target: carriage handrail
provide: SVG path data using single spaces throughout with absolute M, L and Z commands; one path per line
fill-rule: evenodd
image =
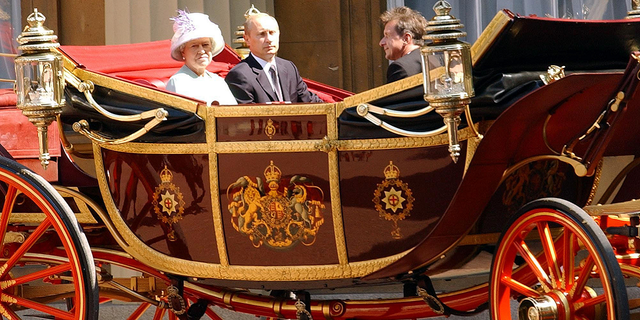
M 423 115 L 435 110 L 432 106 L 428 106 L 418 110 L 410 111 L 401 111 L 389 109 L 384 108 L 375 106 L 367 103 L 368 112 L 380 115 L 385 115 L 393 117 L 404 118 L 411 118 Z M 360 108 L 360 106 L 357 107 Z
M 422 132 L 410 131 L 398 128 L 386 122 L 381 120 L 371 113 L 369 113 L 370 107 L 374 107 L 378 109 L 383 109 L 366 103 L 362 103 L 357 106 L 357 111 L 359 116 L 363 117 L 375 125 L 380 127 L 390 132 L 400 135 L 410 137 L 427 137 L 437 135 L 443 133 L 447 131 L 447 127 L 445 124 L 444 126 L 434 130 Z
M 92 97 L 92 91 L 94 90 L 94 86 L 93 82 L 88 80 L 84 81 L 79 78 L 66 69 L 64 71 L 65 81 L 84 94 L 89 104 L 101 114 L 110 119 L 123 122 L 133 122 L 157 117 L 159 112 L 165 113 L 165 118 L 168 114 L 164 108 L 160 108 L 152 110 L 145 111 L 139 114 L 131 115 L 118 115 L 110 112 L 100 106 Z
M 89 129 L 89 123 L 85 120 L 81 120 L 73 124 L 73 130 L 94 141 L 101 144 L 114 145 L 130 142 L 142 136 L 148 132 L 156 126 L 161 122 L 166 119 L 167 112 L 163 109 L 161 110 L 156 110 L 156 117 L 150 121 L 141 128 L 135 132 L 125 137 L 116 139 L 109 138 L 101 135 Z
M 0 53 L 0 57 L 16 58 L 17 56 L 17 54 L 11 53 Z M 0 82 L 16 83 L 14 79 L 10 79 L 0 78 Z
M 357 113 L 375 125 L 383 128 L 393 133 L 404 136 L 413 137 L 426 137 L 440 134 L 446 131 L 446 125 L 440 128 L 431 131 L 421 132 L 410 131 L 398 128 L 386 122 L 381 120 L 372 114 L 384 115 L 401 118 L 414 118 L 428 113 L 436 109 L 434 107 L 428 106 L 418 110 L 410 111 L 398 111 L 379 107 L 366 103 L 362 103 L 357 106 Z M 473 134 L 481 140 L 483 136 L 477 130 L 473 124 L 468 104 L 465 109 L 465 114 L 467 122 L 472 129 Z
M 133 115 L 118 115 L 110 112 L 103 108 L 93 99 L 92 94 L 94 87 L 93 81 L 83 81 L 74 75 L 69 71 L 64 69 L 65 81 L 74 87 L 84 94 L 91 106 L 101 114 L 110 119 L 123 122 L 133 122 L 153 118 L 141 128 L 135 132 L 125 137 L 114 139 L 103 136 L 89 129 L 89 123 L 83 119 L 73 124 L 73 130 L 94 141 L 103 144 L 113 145 L 126 143 L 134 140 L 149 132 L 161 122 L 167 119 L 168 113 L 164 108 L 159 108 L 145 111 L 141 113 Z

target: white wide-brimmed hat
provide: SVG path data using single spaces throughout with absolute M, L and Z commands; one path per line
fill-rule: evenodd
M 189 41 L 200 38 L 211 38 L 212 50 L 212 54 L 214 57 L 217 55 L 224 49 L 225 43 L 218 25 L 210 21 L 208 15 L 200 13 L 189 13 L 178 9 L 178 16 L 170 19 L 174 21 L 173 28 L 174 34 L 171 40 L 171 57 L 176 60 L 182 61 L 182 55 L 179 47 Z

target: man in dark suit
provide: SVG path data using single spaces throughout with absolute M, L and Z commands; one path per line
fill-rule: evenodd
M 427 21 L 419 12 L 403 6 L 391 9 L 382 14 L 380 18 L 384 26 L 384 35 L 378 44 L 385 50 L 385 58 L 395 61 L 389 65 L 387 72 L 387 83 L 399 80 L 422 72 L 420 45 L 422 44 L 422 37 L 426 32 Z
M 276 19 L 265 13 L 249 15 L 245 23 L 244 36 L 245 41 L 250 48 L 251 54 L 230 70 L 225 80 L 238 103 L 251 103 L 286 102 L 323 102 L 318 96 L 310 92 L 300 76 L 297 67 L 290 61 L 276 57 L 279 46 L 279 28 Z

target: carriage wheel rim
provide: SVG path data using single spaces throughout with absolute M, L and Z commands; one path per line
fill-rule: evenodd
M 0 182 L 5 183 L 9 190 L 15 189 L 33 202 L 46 216 L 40 226 L 47 229 L 53 228 L 64 248 L 66 254 L 68 267 L 58 267 L 72 273 L 74 292 L 74 299 L 78 302 L 75 310 L 65 311 L 56 309 L 32 300 L 26 299 L 12 293 L 11 289 L 20 284 L 8 274 L 14 265 L 7 265 L 7 261 L 16 261 L 22 259 L 29 255 L 29 249 L 23 252 L 18 251 L 11 254 L 1 266 L 3 276 L 0 280 L 0 313 L 8 318 L 14 318 L 15 314 L 12 307 L 14 305 L 36 310 L 63 319 L 82 319 L 86 313 L 85 293 L 81 267 L 77 251 L 68 230 L 64 227 L 64 222 L 55 214 L 56 210 L 47 200 L 40 190 L 27 181 L 23 180 L 19 174 L 2 167 L 0 171 Z M 2 225 L 2 238 L 7 230 L 8 216 L 3 214 L 2 222 L 7 224 Z M 17 195 L 3 194 L 5 202 L 14 201 Z M 11 205 L 3 205 L 2 213 L 5 213 L 5 209 L 11 214 L 15 208 Z M 40 277 L 38 272 L 33 272 L 37 276 L 29 275 L 36 280 L 49 278 L 49 274 Z M 44 235 L 44 230 L 36 239 Z M 33 233 L 30 237 L 36 237 Z
M 578 283 L 577 279 L 571 280 L 567 277 L 559 282 L 552 275 L 554 270 L 562 269 L 560 276 L 564 277 L 565 270 L 559 267 L 556 260 L 545 270 L 544 266 L 535 268 L 542 276 L 536 275 L 536 280 L 543 285 L 537 291 L 532 289 L 530 285 L 520 283 L 512 268 L 517 252 L 516 246 L 523 241 L 528 234 L 535 231 L 540 224 L 556 223 L 561 225 L 564 229 L 563 234 L 554 241 L 554 247 L 551 251 L 555 251 L 555 256 L 558 260 L 564 253 L 564 247 L 560 246 L 561 251 L 557 250 L 559 239 L 567 236 L 576 238 L 571 243 L 579 241 L 594 259 L 593 264 L 596 270 L 606 270 L 604 263 L 597 254 L 598 250 L 589 239 L 589 235 L 579 227 L 577 222 L 553 209 L 547 208 L 539 208 L 530 211 L 520 216 L 504 235 L 495 254 L 495 260 L 491 278 L 491 288 L 498 288 L 491 291 L 490 299 L 498 302 L 491 305 L 491 312 L 494 319 L 501 319 L 500 314 L 509 314 L 512 291 L 517 292 L 521 290 L 521 294 L 533 299 L 543 297 L 550 299 L 559 305 L 555 319 L 571 319 L 575 314 L 589 311 L 584 306 L 584 301 L 594 302 L 593 299 L 604 300 L 609 306 L 615 303 L 610 287 L 610 279 L 606 276 L 600 276 L 604 292 L 601 296 L 592 299 L 584 298 L 582 292 L 578 294 L 571 292 L 571 287 L 566 283 L 570 281 L 574 286 Z M 609 319 L 615 319 L 615 310 L 608 306 L 606 312 Z M 516 287 L 520 285 L 529 287 L 530 291 Z M 568 251 L 578 249 L 570 246 Z M 586 286 L 582 286 L 581 291 L 586 291 Z M 539 259 L 544 259 L 543 255 L 539 255 Z M 599 305 L 603 302 L 599 302 L 595 305 Z M 547 311 L 538 309 L 536 311 Z

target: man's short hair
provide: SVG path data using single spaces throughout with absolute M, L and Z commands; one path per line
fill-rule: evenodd
M 244 27 L 244 32 L 248 32 L 250 28 L 251 25 L 252 27 L 252 22 L 256 19 L 264 17 L 268 17 L 269 18 L 276 22 L 276 27 L 277 25 L 279 30 L 279 26 L 276 19 L 272 16 L 267 13 L 259 12 L 261 13 L 252 14 L 247 17 L 243 25 Z
M 396 7 L 386 11 L 380 17 L 382 24 L 385 25 L 391 21 L 397 21 L 396 31 L 400 36 L 408 32 L 413 38 L 414 45 L 415 44 L 421 45 L 423 43 L 422 38 L 426 33 L 427 21 L 419 12 L 405 6 Z

